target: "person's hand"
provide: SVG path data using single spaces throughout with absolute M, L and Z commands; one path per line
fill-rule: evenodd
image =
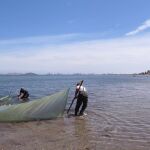
M 21 100 L 22 98 L 22 96 L 20 95 L 18 95 L 18 99 Z
M 77 99 L 77 96 L 75 96 L 74 99 Z

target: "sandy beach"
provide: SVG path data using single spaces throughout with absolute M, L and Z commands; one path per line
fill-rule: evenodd
M 76 131 L 75 135 L 73 135 L 74 130 L 70 125 L 76 120 L 67 118 L 66 119 L 62 119 L 43 121 L 38 121 L 19 123 L 1 123 L 0 126 L 0 150 L 37 150 L 45 150 L 58 149 L 62 150 L 81 149 L 89 149 L 93 148 L 89 144 L 87 140 L 85 129 L 83 129 L 83 119 L 77 119 L 76 125 L 79 127 Z
M 103 124 L 97 124 L 99 120 L 95 119 L 91 124 L 89 121 L 94 118 L 89 117 L 83 118 L 77 118 L 73 117 L 67 118 L 67 117 L 56 119 L 57 120 L 38 121 L 19 123 L 0 123 L 0 150 L 55 150 L 53 149 L 60 150 L 101 150 L 99 149 L 108 150 L 149 150 L 150 143 L 146 137 L 140 136 L 140 134 L 128 131 L 127 127 L 122 127 L 122 130 L 119 126 L 118 128 L 119 122 L 116 126 L 110 122 L 106 121 L 106 118 L 103 118 L 103 114 L 102 117 L 99 121 Z

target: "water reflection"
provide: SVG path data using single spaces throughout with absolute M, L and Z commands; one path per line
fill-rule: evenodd
M 78 137 L 79 143 L 78 147 L 79 146 L 81 148 L 88 148 L 90 146 L 89 143 L 89 136 L 88 138 L 89 134 L 87 123 L 87 120 L 84 118 L 80 117 L 76 117 L 74 122 L 74 126 L 75 136 Z

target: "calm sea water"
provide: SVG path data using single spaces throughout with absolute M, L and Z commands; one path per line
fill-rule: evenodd
M 62 120 L 64 128 L 67 123 L 66 132 L 62 141 L 66 139 L 68 135 L 70 140 L 71 138 L 72 145 L 77 148 L 78 145 L 80 148 L 95 149 L 107 149 L 116 150 L 120 149 L 127 150 L 150 150 L 150 77 L 144 76 L 120 75 L 56 75 L 48 76 L 0 76 L 0 97 L 7 95 L 11 92 L 11 95 L 16 95 L 18 90 L 23 87 L 29 90 L 31 100 L 32 99 L 38 98 L 46 95 L 51 94 L 69 87 L 70 91 L 68 100 L 67 109 L 74 95 L 74 89 L 77 82 L 83 79 L 84 81 L 84 85 L 87 87 L 89 95 L 89 100 L 88 107 L 86 111 L 88 115 L 85 119 L 79 120 L 74 119 L 76 118 L 70 118 L 64 117 Z M 70 113 L 74 113 L 73 112 L 74 105 Z M 55 123 L 57 124 L 57 120 Z

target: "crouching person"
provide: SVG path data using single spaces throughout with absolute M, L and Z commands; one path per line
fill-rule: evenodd
M 29 95 L 28 91 L 22 88 L 21 87 L 20 92 L 18 96 L 19 100 L 21 100 L 25 102 L 26 101 L 28 101 Z

